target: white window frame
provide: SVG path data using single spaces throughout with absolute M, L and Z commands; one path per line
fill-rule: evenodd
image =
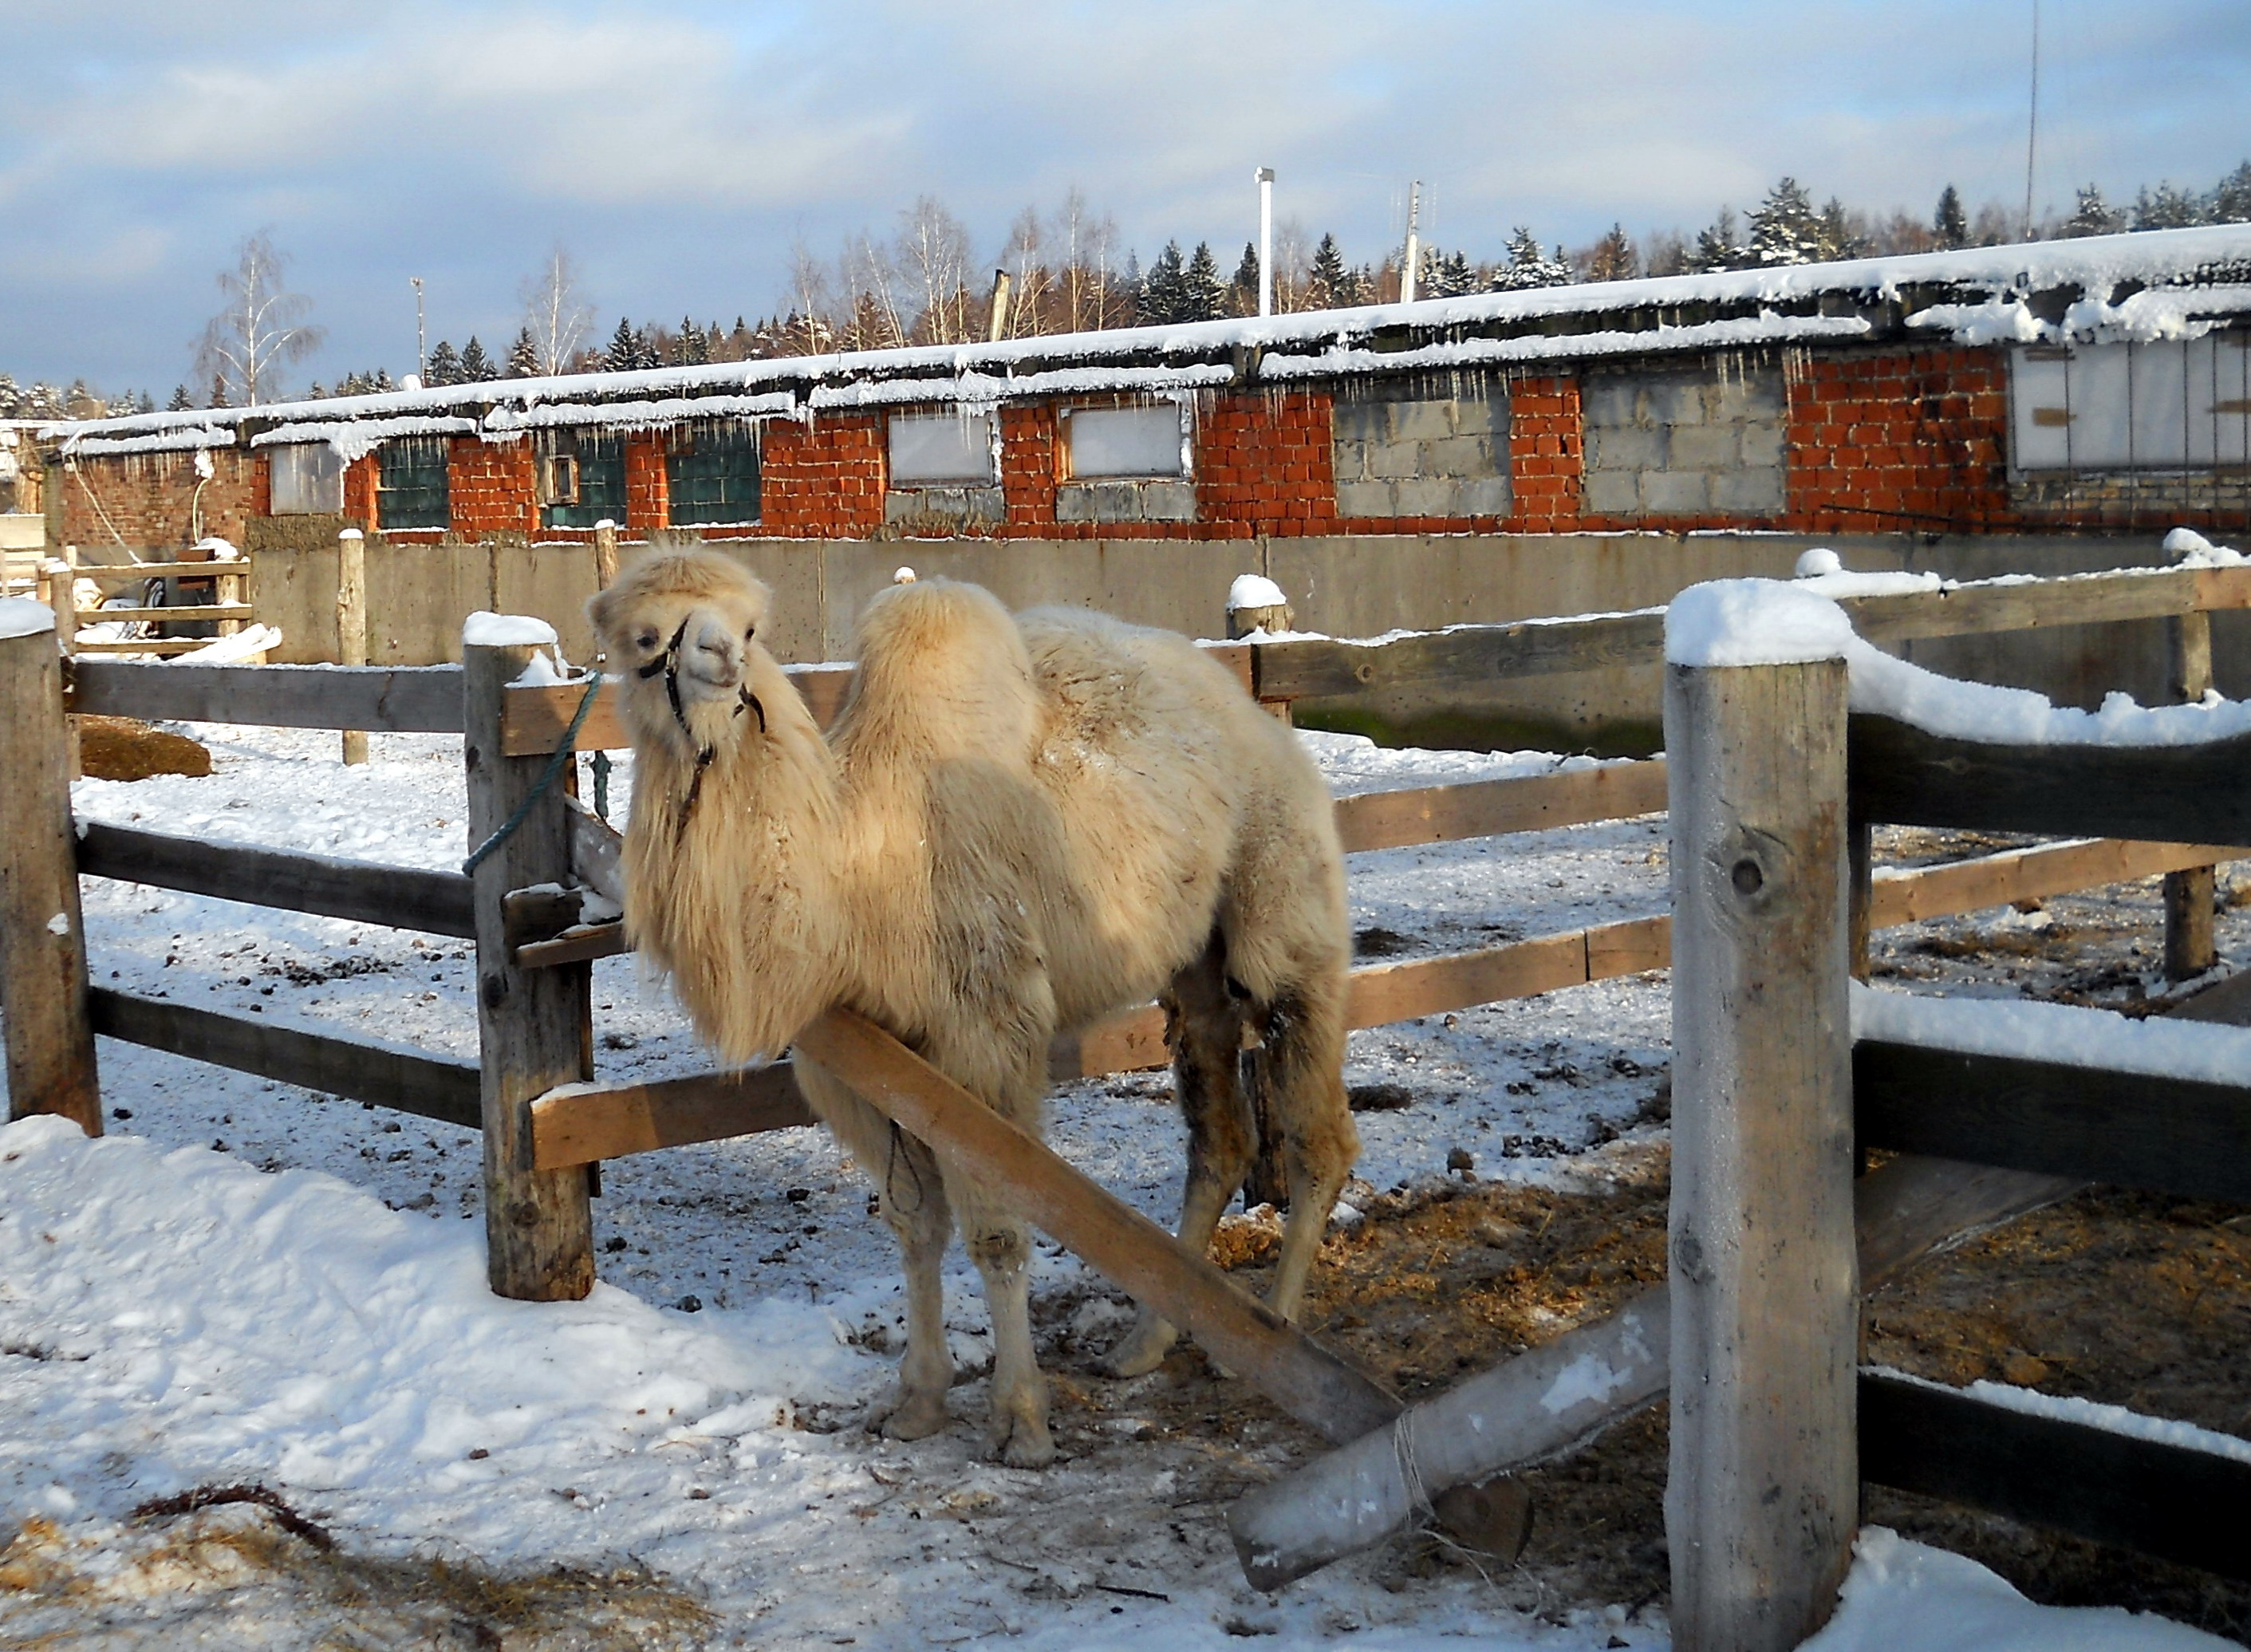
M 2011 352 L 2009 464 L 2012 474 L 2201 469 L 2251 463 L 2251 337 L 2231 330 L 2186 341 L 2019 346 Z
M 888 487 L 895 491 L 998 485 L 1001 468 L 999 421 L 994 410 L 890 414 L 886 425 Z M 925 432 L 937 433 L 940 427 L 952 427 L 964 434 L 959 441 L 951 445 L 966 462 L 955 469 L 919 469 L 903 475 L 901 465 L 902 434 L 907 437 L 906 448 L 911 462 L 917 462 L 914 438 Z M 973 455 L 982 456 L 981 469 L 968 462 Z M 981 426 L 981 441 L 973 434 Z
M 1193 407 L 1188 398 L 1126 404 L 1109 403 L 1065 406 L 1058 410 L 1058 423 L 1062 438 L 1062 474 L 1058 479 L 1064 482 L 1187 480 L 1193 476 Z M 1177 420 L 1178 439 L 1172 469 L 1142 469 L 1089 471 L 1080 465 L 1075 438 L 1077 420 L 1111 415 L 1148 415 L 1170 411 Z
M 276 444 L 269 449 L 269 515 L 338 515 L 343 510 L 343 474 L 346 468 L 340 455 L 327 442 Z M 283 503 L 285 469 L 288 475 L 289 503 Z

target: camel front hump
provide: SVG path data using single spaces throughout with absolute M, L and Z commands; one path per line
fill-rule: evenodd
M 825 736 L 756 635 L 770 600 L 766 589 L 723 555 L 695 550 L 648 556 L 591 605 L 610 669 L 622 676 L 637 757 L 627 856 L 627 920 L 671 975 L 702 1035 L 731 1059 L 778 1052 L 800 1027 L 835 1003 L 860 1008 L 1002 1116 L 1037 1129 L 1049 1045 L 1059 1029 L 1157 995 L 1166 1000 L 1190 1162 L 1179 1235 L 1201 1254 L 1247 1170 L 1257 1141 L 1240 1072 L 1246 1027 L 1261 1044 L 1292 1204 L 1271 1302 L 1293 1315 L 1327 1218 L 1358 1148 L 1341 1080 L 1347 950 L 1341 867 L 1325 788 L 1293 737 L 1184 639 L 1078 612 L 1013 616 L 979 587 L 934 580 L 883 593 L 862 616 L 855 689 Z M 800 1079 L 812 1106 L 876 1183 L 906 1271 L 908 1344 L 896 1391 L 869 1421 L 911 1439 L 945 1427 L 952 1374 L 945 1339 L 940 1260 L 957 1226 L 980 1274 L 995 1327 L 988 1446 L 1003 1461 L 1038 1467 L 1055 1454 L 1029 1313 L 1029 1233 L 1006 1189 L 953 1171 L 824 1069 L 804 1062 Z M 1146 1310 L 1107 1364 L 1128 1375 L 1161 1361 L 1174 1329 Z

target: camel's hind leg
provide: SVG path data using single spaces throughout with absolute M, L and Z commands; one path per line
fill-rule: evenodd
M 942 1430 L 950 1421 L 945 1403 L 954 1373 L 945 1327 L 942 1264 L 952 1226 L 945 1184 L 933 1154 L 920 1140 L 904 1132 L 825 1070 L 800 1057 L 795 1072 L 814 1111 L 840 1139 L 879 1190 L 882 1214 L 899 1242 L 905 1277 L 907 1343 L 895 1389 L 869 1409 L 866 1426 L 895 1439 L 918 1440 Z
M 1273 1114 L 1280 1128 L 1291 1203 L 1277 1271 L 1266 1301 L 1285 1318 L 1296 1319 L 1308 1278 L 1334 1204 L 1357 1157 L 1359 1143 L 1341 1074 L 1345 1038 L 1345 979 L 1340 972 L 1323 972 L 1292 983 L 1279 992 L 1265 1015 L 1264 1041 Z
M 1168 996 L 1176 1094 L 1188 1128 L 1188 1165 L 1179 1238 L 1196 1256 L 1207 1254 L 1220 1217 L 1239 1188 L 1251 1162 L 1255 1143 L 1250 1107 L 1241 1083 L 1242 1009 L 1228 989 L 1222 941 L 1216 933 L 1202 956 L 1175 975 Z M 1100 1364 L 1105 1373 L 1124 1378 L 1145 1374 L 1160 1364 L 1178 1336 L 1175 1326 L 1145 1303 L 1130 1331 Z

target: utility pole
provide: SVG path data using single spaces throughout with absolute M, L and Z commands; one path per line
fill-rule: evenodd
M 2040 10 L 2039 0 L 2033 0 L 2032 10 L 2031 55 L 2031 79 L 2028 113 L 2026 177 L 2022 236 L 2028 243 L 2032 239 L 2038 108 Z
M 1410 198 L 1404 251 L 1405 264 L 1403 271 L 1401 294 L 1403 302 L 1413 302 L 1416 298 L 1420 252 L 1418 229 L 1420 183 L 1416 180 L 1410 183 Z
M 1256 170 L 1255 179 L 1259 187 L 1260 207 L 1258 251 L 1258 315 L 1263 317 L 1272 315 L 1271 234 L 1272 231 L 1272 187 L 1275 177 L 1274 168 L 1262 166 Z
M 426 354 L 424 304 L 424 281 L 419 275 L 409 276 L 415 294 L 417 317 L 417 335 L 418 354 L 417 378 L 419 382 L 426 375 Z

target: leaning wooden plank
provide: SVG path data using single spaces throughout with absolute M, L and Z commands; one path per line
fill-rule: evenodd
M 97 987 L 91 994 L 94 1029 L 99 1034 L 315 1090 L 326 1092 L 472 1128 L 480 1127 L 478 1068 L 473 1064 L 435 1058 L 402 1048 L 324 1035 Z
M 293 851 L 223 844 L 87 821 L 79 825 L 78 866 L 80 872 L 253 904 L 454 937 L 472 935 L 468 879 L 457 872 L 382 866 Z
M 2251 1513 L 2251 1461 L 2060 1418 L 2037 1415 L 1887 1373 L 1864 1370 L 1860 1376 L 1860 1438 L 1863 1478 L 1895 1488 L 1962 1503 L 2227 1577 L 2251 1579 L 2251 1548 L 2242 1539 Z
M 2104 838 L 2047 844 L 1912 871 L 1879 870 L 1873 882 L 1871 909 L 1873 925 L 1884 927 L 2124 882 L 2234 857 L 2241 852 L 2211 845 L 2166 843 Z
M 873 1106 L 951 1160 L 994 1184 L 1007 1186 L 1016 1210 L 1099 1272 L 1191 1332 L 1205 1350 L 1292 1414 L 1333 1440 L 1350 1440 L 1397 1414 L 1399 1404 L 1375 1383 L 1238 1289 L 1217 1268 L 1074 1169 L 1034 1137 L 1001 1118 L 862 1016 L 837 1009 L 815 1020 L 798 1036 L 799 1052 L 830 1069 Z
M 1269 1591 L 1383 1538 L 1453 1485 L 1476 1483 L 1559 1454 L 1663 1395 L 1669 1383 L 1670 1293 L 1662 1285 L 1634 1297 L 1617 1312 L 1494 1368 L 1403 1413 L 1400 1419 L 1241 1498 L 1228 1520 L 1247 1579 Z M 2015 1218 L 2072 1192 L 2077 1182 L 1943 1160 L 1901 1156 L 1854 1183 L 1856 1236 L 1863 1289 L 1874 1289 L 1954 1236 Z
M 536 1168 L 544 1171 L 661 1149 L 814 1124 L 815 1121 L 797 1087 L 791 1067 L 786 1062 L 731 1072 L 704 1072 L 644 1084 L 565 1086 L 531 1103 Z
M 1334 811 L 1339 834 L 1347 853 L 1569 826 L 1662 811 L 1666 804 L 1666 764 L 1659 759 L 1546 775 L 1368 794 L 1337 800 Z
M 1887 823 L 2234 845 L 2251 842 L 2251 815 L 2239 781 L 2251 760 L 2251 733 L 2182 746 L 2014 746 L 1981 743 L 1936 735 L 1893 718 L 1861 713 L 1850 718 L 1850 800 L 1855 817 Z
M 329 729 L 357 728 L 386 732 L 459 732 L 461 725 L 461 671 L 458 666 L 350 668 L 322 665 L 185 666 L 91 659 L 80 662 L 76 671 L 73 711 L 140 718 Z
M 2219 1200 L 2251 1201 L 2251 1087 L 1923 1047 L 1908 1044 L 1862 1039 L 1853 1057 L 1855 1128 L 1862 1144 L 1880 1149 L 1977 1159 L 2000 1166 Z

